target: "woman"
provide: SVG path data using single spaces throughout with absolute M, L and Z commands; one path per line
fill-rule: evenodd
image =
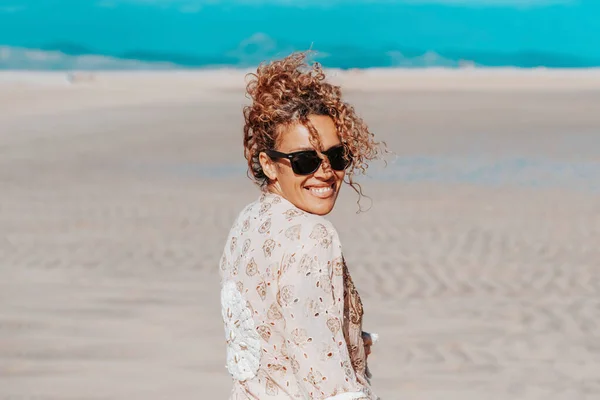
M 362 332 L 362 305 L 345 264 L 338 235 L 332 224 L 323 217 L 332 210 L 344 180 L 354 188 L 352 177 L 355 170 L 365 171 L 368 162 L 378 155 L 379 149 L 367 127 L 350 106 L 342 101 L 340 88 L 327 83 L 320 65 L 307 66 L 304 53 L 295 53 L 284 59 L 259 67 L 246 89 L 253 102 L 245 109 L 244 146 L 250 174 L 263 191 L 260 197 L 241 212 L 230 232 L 220 264 L 222 283 L 221 299 L 227 344 L 227 367 L 235 382 L 230 399 L 377 399 L 371 390 L 366 360 L 372 341 L 371 335 Z

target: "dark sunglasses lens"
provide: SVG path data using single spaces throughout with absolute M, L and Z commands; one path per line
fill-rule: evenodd
M 308 152 L 310 153 L 297 154 L 291 161 L 292 168 L 295 174 L 300 175 L 308 175 L 314 173 L 319 167 L 321 163 L 321 160 L 315 152 Z
M 329 159 L 332 169 L 340 171 L 345 170 L 350 164 L 351 158 L 346 159 L 344 156 L 344 151 L 345 153 L 344 147 L 340 146 L 329 150 L 327 155 Z

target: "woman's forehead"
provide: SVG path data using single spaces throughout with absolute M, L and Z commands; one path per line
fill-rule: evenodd
M 300 122 L 283 128 L 278 136 L 277 145 L 279 151 L 288 152 L 314 149 L 309 128 Z M 326 149 L 341 143 L 333 120 L 327 116 L 310 116 L 309 121 L 315 129 L 322 146 Z

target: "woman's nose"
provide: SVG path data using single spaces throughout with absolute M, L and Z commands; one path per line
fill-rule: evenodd
M 328 178 L 332 175 L 333 171 L 327 157 L 323 157 L 321 164 L 315 173 L 315 176 L 322 176 Z

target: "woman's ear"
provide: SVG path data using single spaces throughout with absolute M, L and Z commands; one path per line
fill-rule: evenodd
M 259 155 L 259 161 L 262 169 L 267 178 L 271 181 L 276 180 L 277 176 L 276 166 L 275 166 L 273 161 L 266 153 L 262 152 Z

